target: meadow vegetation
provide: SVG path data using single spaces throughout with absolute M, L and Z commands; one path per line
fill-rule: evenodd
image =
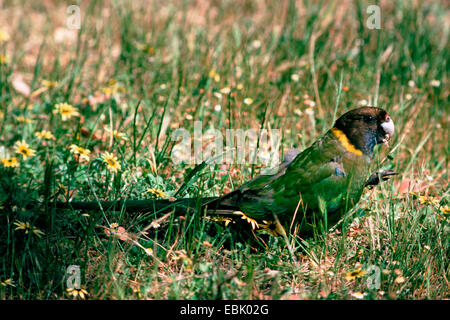
M 381 9 L 381 29 L 371 29 L 366 26 L 368 1 L 262 1 L 240 0 L 214 1 L 80 1 L 81 27 L 72 31 L 67 25 L 66 1 L 5 1 L 0 4 L 0 299 L 442 299 L 449 298 L 449 245 L 448 132 L 449 112 L 448 61 L 449 9 L 445 1 L 377 1 Z M 389 149 L 381 146 L 375 156 L 374 169 L 395 170 L 400 174 L 387 182 L 365 191 L 361 200 L 339 227 L 304 239 L 300 236 L 268 237 L 266 250 L 255 250 L 251 244 L 233 237 L 233 227 L 192 213 L 179 217 L 149 211 L 137 214 L 107 210 L 84 211 L 55 209 L 54 201 L 208 197 L 225 194 L 259 173 L 263 166 L 250 163 L 236 164 L 207 163 L 198 171 L 195 163 L 173 163 L 173 133 L 178 127 L 193 133 L 194 121 L 201 121 L 204 130 L 251 129 L 282 130 L 280 154 L 293 147 L 304 149 L 331 127 L 335 118 L 348 110 L 363 105 L 380 106 L 389 112 L 397 128 Z M 67 290 L 68 266 L 80 266 L 81 289 Z M 205 148 L 209 142 L 205 137 L 199 141 Z

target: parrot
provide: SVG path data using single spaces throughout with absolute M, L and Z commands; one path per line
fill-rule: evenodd
M 303 151 L 292 149 L 287 152 L 283 161 L 273 174 L 262 174 L 243 184 L 237 189 L 219 197 L 200 198 L 200 209 L 214 220 L 225 221 L 234 221 L 238 218 L 244 219 L 254 228 L 264 226 L 270 233 L 283 234 L 286 228 L 295 222 L 302 234 L 311 234 L 317 226 L 316 221 L 326 221 L 325 228 L 329 229 L 358 203 L 365 187 L 377 185 L 381 181 L 387 180 L 398 173 L 390 170 L 370 174 L 375 147 L 380 144 L 387 144 L 394 134 L 394 123 L 388 112 L 381 108 L 365 106 L 350 110 L 339 117 L 328 131 Z M 162 210 L 168 208 L 177 207 L 177 212 L 182 212 L 190 208 L 199 207 L 199 199 L 188 198 L 172 201 L 165 199 L 158 200 L 100 201 L 104 208 L 121 207 L 128 211 Z M 98 208 L 98 202 L 79 202 L 59 203 L 59 207 L 70 207 L 74 209 L 89 209 Z
M 236 190 L 219 198 L 209 201 L 204 204 L 210 212 L 223 215 L 232 212 L 239 212 L 246 217 L 256 221 L 274 221 L 274 216 L 282 225 L 291 224 L 296 218 L 302 222 L 302 230 L 303 234 L 311 233 L 316 225 L 313 220 L 325 214 L 328 226 L 333 226 L 351 209 L 357 204 L 365 187 L 378 184 L 380 178 L 384 180 L 397 173 L 391 170 L 380 173 L 374 173 L 368 178 L 375 146 L 382 143 L 387 145 L 394 133 L 394 124 L 389 114 L 383 109 L 374 107 L 362 107 L 349 111 L 337 119 L 333 127 L 309 147 L 302 152 L 294 149 L 288 152 L 278 171 L 272 175 L 261 175 L 252 180 L 245 183 Z

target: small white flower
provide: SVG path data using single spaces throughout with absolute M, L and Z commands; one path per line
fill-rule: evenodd
M 305 112 L 307 114 L 311 116 L 312 115 L 314 115 L 314 110 L 310 107 L 306 109 Z
M 249 105 L 253 103 L 253 99 L 251 98 L 245 98 L 243 102 L 247 105 Z
M 158 222 L 154 221 L 149 225 L 153 228 L 156 229 L 160 227 L 160 224 Z
M 221 105 L 217 104 L 219 105 L 215 105 L 214 109 L 216 112 L 220 112 L 221 110 Z
M 411 81 L 408 81 L 408 86 L 412 88 L 415 87 L 415 82 L 413 80 L 409 80 Z
M 300 78 L 301 77 L 297 74 L 292 74 L 291 76 L 291 80 L 295 82 L 298 82 Z
M 231 90 L 229 87 L 225 87 L 221 89 L 220 92 L 224 94 L 228 94 L 232 91 Z
M 151 256 L 153 255 L 153 250 L 150 248 L 144 248 L 144 252 L 148 255 Z
M 266 161 L 270 160 L 271 156 L 271 153 L 269 151 L 265 150 L 259 150 L 258 155 L 261 160 Z
M 255 49 L 257 49 L 261 47 L 261 41 L 259 40 L 254 40 L 252 43 L 252 47 Z
M 356 292 L 351 294 L 354 298 L 360 299 L 363 299 L 367 294 L 367 293 Z
M 440 87 L 441 82 L 438 80 L 431 80 L 430 83 L 431 86 L 436 87 Z

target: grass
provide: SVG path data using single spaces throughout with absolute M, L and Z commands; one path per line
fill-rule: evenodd
M 0 29 L 10 37 L 0 36 L 0 158 L 17 157 L 18 167 L 0 166 L 0 298 L 5 299 L 74 299 L 67 290 L 68 266 L 80 265 L 81 283 L 91 299 L 449 299 L 448 136 L 449 107 L 448 98 L 448 8 L 443 1 L 381 1 L 381 30 L 366 28 L 368 1 L 347 2 L 333 1 L 236 1 L 193 3 L 186 1 L 81 1 L 81 29 L 66 29 L 67 9 L 65 2 L 3 1 L 0 13 Z M 201 121 L 204 130 L 214 128 L 225 134 L 227 129 L 282 129 L 281 153 L 292 147 L 305 148 L 330 127 L 337 116 L 363 103 L 385 108 L 396 123 L 396 134 L 389 150 L 380 148 L 373 168 L 394 169 L 401 175 L 365 193 L 342 228 L 308 239 L 269 237 L 267 250 L 254 251 L 249 244 L 232 238 L 231 228 L 190 213 L 180 219 L 171 217 L 141 232 L 161 215 L 150 213 L 133 215 L 120 211 L 56 211 L 53 200 L 146 199 L 153 197 L 208 197 L 226 193 L 258 173 L 262 166 L 239 164 L 224 166 L 212 163 L 197 171 L 192 164 L 174 164 L 171 160 L 173 146 L 172 133 L 179 127 L 194 132 L 194 121 Z M 55 104 L 67 102 L 80 112 L 66 121 L 55 111 Z M 23 140 L 37 153 L 25 159 L 14 151 L 15 142 Z M 122 167 L 113 174 L 102 157 L 109 151 Z M 71 144 L 90 150 L 88 162 L 70 151 Z M 55 138 L 39 139 L 35 132 L 50 131 Z M 105 125 L 124 135 L 112 135 Z

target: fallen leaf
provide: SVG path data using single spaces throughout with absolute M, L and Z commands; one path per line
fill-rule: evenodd
M 408 178 L 404 178 L 399 182 L 397 182 L 396 186 L 399 194 L 406 194 L 410 192 L 421 193 L 428 191 L 432 185 L 430 182 L 417 180 L 412 180 Z
M 15 90 L 19 93 L 25 96 L 29 96 L 31 91 L 29 85 L 24 82 L 22 75 L 18 74 L 12 76 L 12 85 Z

